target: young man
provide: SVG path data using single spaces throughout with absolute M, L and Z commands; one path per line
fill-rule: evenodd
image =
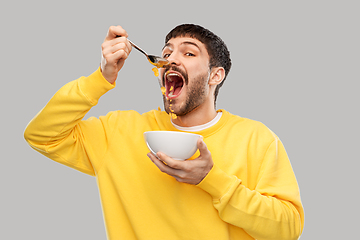
M 166 87 L 164 102 L 166 112 L 155 110 L 142 114 L 132 111 L 113 111 L 102 117 L 82 120 L 84 116 L 98 101 L 100 97 L 115 86 L 117 75 L 132 50 L 125 30 L 119 26 L 110 27 L 102 47 L 103 58 L 100 68 L 88 77 L 82 77 L 67 84 L 57 92 L 45 107 L 29 124 L 25 132 L 25 138 L 34 149 L 54 160 L 83 172 L 97 177 L 108 237 L 113 240 L 118 239 L 197 239 L 298 239 L 303 229 L 304 215 L 296 179 L 284 148 L 277 136 L 261 123 L 233 115 L 225 110 L 215 110 L 215 103 L 219 87 L 223 84 L 231 65 L 230 56 L 226 46 L 221 39 L 208 30 L 196 25 L 184 24 L 175 28 L 167 35 L 163 55 L 171 64 L 160 71 L 162 84 Z M 150 153 L 143 138 L 143 132 L 153 130 L 188 131 L 204 136 L 198 142 L 199 153 L 192 160 L 180 161 L 174 160 L 162 153 L 157 153 L 157 157 Z M 174 112 L 178 118 L 171 119 L 170 112 Z

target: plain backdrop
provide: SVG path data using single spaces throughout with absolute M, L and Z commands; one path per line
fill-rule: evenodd
M 161 54 L 165 35 L 176 25 L 184 23 L 197 23 L 218 34 L 226 42 L 231 54 L 233 65 L 229 75 L 219 94 L 217 108 L 223 108 L 234 114 L 261 121 L 279 136 L 286 148 L 299 184 L 305 212 L 305 227 L 301 240 L 320 239 L 356 239 L 358 235 L 359 213 L 358 195 L 359 129 L 359 41 L 359 1 L 312 0 L 306 1 L 186 1 L 86 1 L 68 0 L 58 1 L 15 1 L 3 1 L 0 6 L 1 90 L 1 131 L 0 218 L 1 222 L 0 239 L 36 239 L 40 240 L 59 239 L 106 239 L 101 206 L 95 178 L 81 173 L 47 159 L 29 147 L 22 136 L 27 124 L 61 86 L 81 76 L 88 76 L 99 67 L 102 43 L 110 25 L 121 25 L 128 31 L 130 39 L 151 54 Z M 141 113 L 163 106 L 161 92 L 149 64 L 143 55 L 134 49 L 119 76 L 116 88 L 104 95 L 86 117 L 105 115 L 108 111 L 133 109 Z

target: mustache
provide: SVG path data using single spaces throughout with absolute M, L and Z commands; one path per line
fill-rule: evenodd
M 186 85 L 188 85 L 188 77 L 187 73 L 178 67 L 176 66 L 164 66 L 164 70 L 162 78 L 163 84 L 164 87 L 165 85 L 165 73 L 171 70 L 171 71 L 175 71 L 180 73 L 183 77 Z

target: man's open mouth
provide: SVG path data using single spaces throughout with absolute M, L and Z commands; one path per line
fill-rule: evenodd
M 165 75 L 165 81 L 166 93 L 166 97 L 169 99 L 173 99 L 177 97 L 181 94 L 183 86 L 184 86 L 184 78 L 179 72 L 173 71 L 167 71 Z

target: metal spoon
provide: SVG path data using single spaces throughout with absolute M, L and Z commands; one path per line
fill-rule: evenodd
M 169 64 L 168 60 L 164 58 L 157 56 L 152 55 L 148 55 L 146 52 L 136 45 L 131 41 L 128 39 L 127 39 L 132 46 L 134 47 L 146 56 L 149 62 L 153 65 L 159 68 L 163 68 L 162 67 Z

